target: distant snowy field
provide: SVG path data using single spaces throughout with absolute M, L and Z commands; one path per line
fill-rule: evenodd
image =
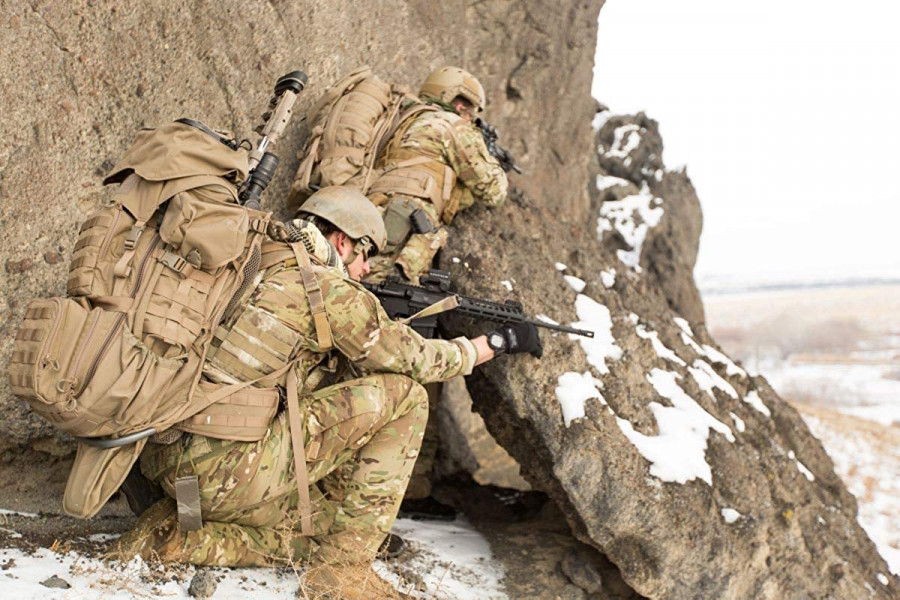
M 835 464 L 836 471 L 859 502 L 859 520 L 895 574 L 900 574 L 900 285 L 861 285 L 834 287 L 812 277 L 807 288 L 773 289 L 768 280 L 761 283 L 764 290 L 727 293 L 723 284 L 704 295 L 708 327 L 714 338 L 753 374 L 762 374 L 779 394 L 796 405 L 814 434 L 820 439 Z M 753 282 L 745 281 L 729 289 L 754 288 Z M 872 274 L 867 279 L 883 280 L 893 275 Z

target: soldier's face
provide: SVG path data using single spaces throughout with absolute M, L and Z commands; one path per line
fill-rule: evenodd
M 357 243 L 342 232 L 334 232 L 327 238 L 335 247 L 342 261 L 346 261 L 355 255 L 354 259 L 349 263 L 345 264 L 349 275 L 354 281 L 359 281 L 371 271 L 366 252 L 355 253 Z
M 364 277 L 370 272 L 370 265 L 364 253 L 358 253 L 352 262 L 346 265 L 346 267 L 351 278 L 356 281 L 360 281 Z

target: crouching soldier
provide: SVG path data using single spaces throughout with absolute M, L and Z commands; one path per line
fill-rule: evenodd
M 220 327 L 204 368 L 204 379 L 219 383 L 253 382 L 247 391 L 279 390 L 285 401 L 271 420 L 262 418 L 265 433 L 260 441 L 249 442 L 248 430 L 260 426 L 259 399 L 248 393 L 241 402 L 215 404 L 178 428 L 186 433 L 148 446 L 140 460 L 144 475 L 162 486 L 168 497 L 148 509 L 118 546 L 123 559 L 135 554 L 171 561 L 220 566 L 263 566 L 304 560 L 309 565 L 300 588 L 314 597 L 356 598 L 395 597 L 393 590 L 373 573 L 369 565 L 393 524 L 419 450 L 429 409 L 423 385 L 470 373 L 473 367 L 503 353 L 541 353 L 541 342 L 533 325 L 502 326 L 495 335 L 449 341 L 424 339 L 407 326 L 390 320 L 375 297 L 356 282 L 369 272 L 369 259 L 384 248 L 386 234 L 379 211 L 361 194 L 348 188 L 331 187 L 313 194 L 301 209 L 302 220 L 291 223 L 282 237 L 291 241 L 264 244 L 259 282 Z M 370 374 L 349 379 L 355 366 Z
M 476 113 L 484 110 L 486 101 L 482 84 L 468 72 L 454 67 L 442 67 L 432 72 L 421 85 L 419 96 L 425 103 L 401 123 L 378 158 L 379 175 L 368 191 L 369 198 L 383 208 L 388 237 L 386 251 L 374 261 L 370 281 L 379 281 L 391 274 L 397 274 L 414 283 L 430 268 L 436 252 L 446 244 L 448 234 L 444 225 L 449 225 L 458 211 L 479 203 L 492 208 L 501 204 L 507 196 L 508 180 L 498 161 L 488 151 L 482 134 L 473 122 Z

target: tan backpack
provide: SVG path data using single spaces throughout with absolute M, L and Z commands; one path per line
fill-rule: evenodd
M 374 177 L 372 173 L 380 150 L 400 124 L 413 115 L 425 110 L 435 110 L 431 106 L 420 101 L 402 86 L 387 84 L 373 74 L 370 67 L 363 65 L 328 88 L 310 110 L 308 119 L 310 133 L 303 150 L 299 154 L 300 164 L 290 192 L 289 203 L 296 207 L 318 188 L 337 185 L 349 185 L 366 194 Z
M 248 153 L 208 129 L 177 122 L 156 129 L 140 131 L 128 152 L 104 183 L 122 183 L 109 201 L 83 222 L 71 262 L 66 297 L 32 300 L 16 337 L 9 373 L 12 392 L 29 403 L 35 412 L 79 440 L 78 451 L 67 485 L 64 503 L 65 512 L 80 517 L 92 517 L 120 486 L 152 433 L 164 431 L 247 386 L 198 386 L 204 360 L 217 324 L 254 279 L 270 214 L 251 210 L 238 203 L 238 186 L 247 177 Z M 269 403 L 274 414 L 277 395 Z

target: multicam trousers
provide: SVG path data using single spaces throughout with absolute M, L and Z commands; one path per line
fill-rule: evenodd
M 425 388 L 407 377 L 394 374 L 378 374 L 337 384 L 315 392 L 303 403 L 306 414 L 304 438 L 313 506 L 314 537 L 302 537 L 288 421 L 284 411 L 274 420 L 263 440 L 253 443 L 225 441 L 197 435 L 186 436 L 183 441 L 168 446 L 154 445 L 141 456 L 143 474 L 161 484 L 169 496 L 174 496 L 174 482 L 177 477 L 197 475 L 199 482 L 203 527 L 168 540 L 163 558 L 203 565 L 230 566 L 254 566 L 294 560 L 315 560 L 323 562 L 370 562 L 393 523 L 419 451 L 429 409 Z M 127 541 L 158 535 L 159 516 L 174 512 L 174 504 L 169 498 L 146 512 Z

